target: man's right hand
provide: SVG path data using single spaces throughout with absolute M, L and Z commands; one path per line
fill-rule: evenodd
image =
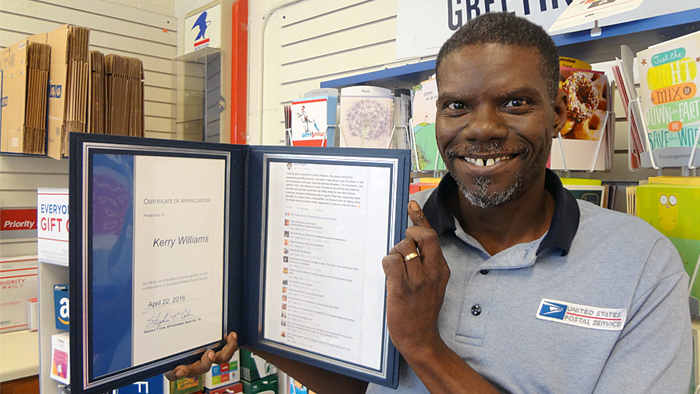
M 178 365 L 175 369 L 164 374 L 165 377 L 171 381 L 173 381 L 183 377 L 194 378 L 203 374 L 210 370 L 213 363 L 220 364 L 228 362 L 238 348 L 237 335 L 235 332 L 230 332 L 227 337 L 226 342 L 222 349 L 217 352 L 210 350 L 205 351 L 200 360 L 188 365 Z

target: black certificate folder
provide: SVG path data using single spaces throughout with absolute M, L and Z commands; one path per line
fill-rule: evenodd
M 198 360 L 206 349 L 219 347 L 229 331 L 237 331 L 240 346 L 249 346 L 360 379 L 392 387 L 398 385 L 398 355 L 389 338 L 385 318 L 385 284 L 380 260 L 402 236 L 407 223 L 405 208 L 408 201 L 409 151 L 397 150 L 245 146 L 83 134 L 71 135 L 70 178 L 70 259 L 71 323 L 70 374 L 73 393 L 102 393 Z

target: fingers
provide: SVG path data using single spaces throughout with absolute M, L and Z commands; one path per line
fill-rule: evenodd
M 385 274 L 387 278 L 400 271 L 405 271 L 405 267 L 402 255 L 396 252 L 393 252 L 386 256 L 382 260 L 382 266 Z
M 209 371 L 216 356 L 214 350 L 205 351 L 200 360 L 188 366 L 183 365 L 177 366 L 174 370 L 164 374 L 168 380 L 173 381 L 184 377 L 193 378 L 201 375 Z
M 227 337 L 227 341 L 225 346 L 221 350 L 217 352 L 214 361 L 215 363 L 220 364 L 228 362 L 232 357 L 236 350 L 238 350 L 237 334 L 234 332 L 230 332 Z
M 408 205 L 408 213 L 410 218 L 414 225 L 417 226 L 432 230 L 432 228 L 419 205 L 416 201 L 411 200 Z
M 237 334 L 234 332 L 230 332 L 226 339 L 226 343 L 221 350 L 215 353 L 213 350 L 209 350 L 205 351 L 200 359 L 194 363 L 186 366 L 182 365 L 178 366 L 173 370 L 166 373 L 164 375 L 168 380 L 173 381 L 183 377 L 192 378 L 199 376 L 210 370 L 213 363 L 222 364 L 227 362 L 231 359 L 233 355 L 238 349 Z

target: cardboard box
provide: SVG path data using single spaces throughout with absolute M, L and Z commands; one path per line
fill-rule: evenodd
M 37 298 L 38 294 L 37 285 L 38 263 L 36 256 L 25 256 L 27 257 L 4 258 L 0 259 L 0 333 L 10 332 L 27 329 L 28 319 L 27 310 L 28 312 L 27 303 L 29 300 Z
M 277 369 L 274 365 L 269 363 L 265 360 L 255 355 L 246 349 L 243 348 L 239 350 L 240 356 L 241 379 L 249 382 L 256 381 L 271 375 L 276 375 Z
M 54 286 L 54 295 L 55 317 L 56 329 L 63 330 L 69 330 L 69 284 L 58 284 Z
M 88 78 L 89 72 L 88 62 L 89 28 L 69 25 L 64 25 L 53 31 L 44 35 L 47 44 L 51 45 L 50 80 L 50 91 L 48 105 L 49 116 L 47 130 L 47 156 L 57 159 L 68 155 L 68 136 L 70 132 L 87 132 L 87 112 Z
M 0 151 L 4 152 L 43 155 L 46 151 L 46 122 L 49 70 L 51 47 L 45 43 L 45 37 L 41 35 L 30 37 L 0 51 L 0 67 L 3 71 L 2 110 L 2 124 L 0 130 Z
M 243 386 L 241 382 L 237 383 L 231 384 L 230 385 L 214 389 L 205 389 L 205 393 L 210 394 L 238 394 L 243 393 Z
M 67 332 L 51 335 L 51 342 L 52 346 L 51 355 L 52 364 L 51 368 L 50 377 L 62 383 L 66 384 L 70 384 L 69 347 L 69 333 Z
M 278 394 L 278 378 L 276 374 L 265 378 L 250 382 L 243 380 L 241 382 L 243 386 L 243 394 Z
M 239 351 L 236 351 L 228 363 L 220 365 L 214 364 L 210 370 L 204 376 L 204 386 L 208 389 L 213 389 L 233 384 L 240 380 L 239 361 Z

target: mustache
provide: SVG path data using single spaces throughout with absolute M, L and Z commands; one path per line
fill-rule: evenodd
M 492 142 L 486 143 L 475 142 L 466 147 L 462 147 L 458 149 L 451 149 L 446 152 L 447 160 L 452 161 L 460 157 L 471 156 L 486 155 L 496 153 L 501 153 L 505 155 L 510 154 L 517 153 L 518 149 L 506 149 L 503 143 L 499 141 Z

